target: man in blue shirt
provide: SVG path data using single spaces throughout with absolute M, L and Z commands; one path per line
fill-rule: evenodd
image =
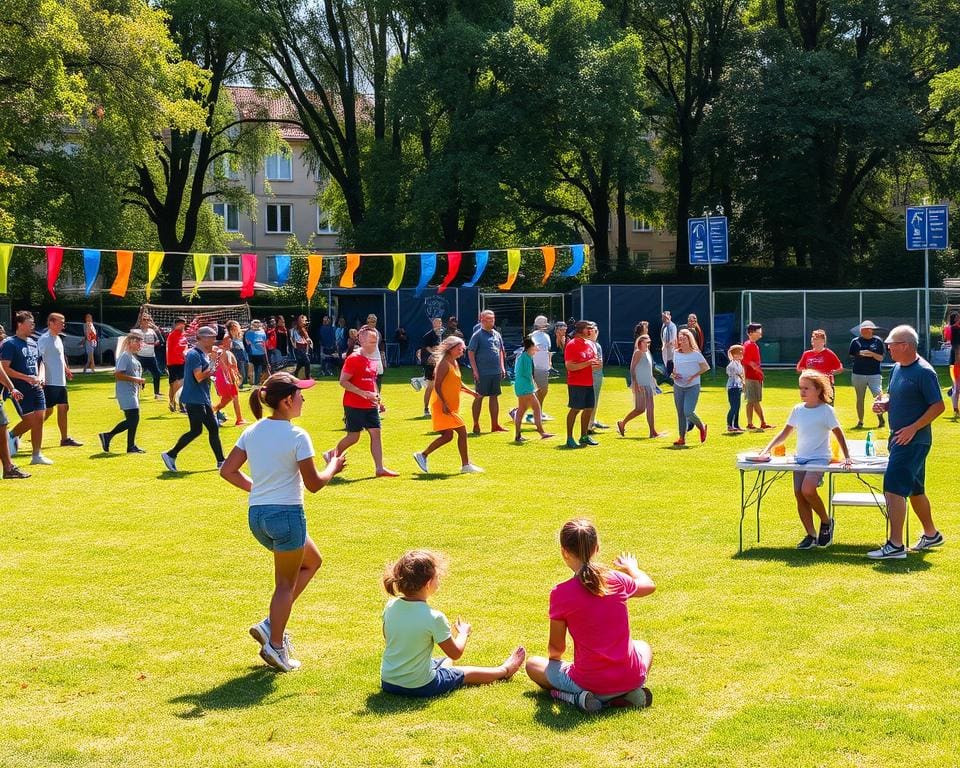
M 866 320 L 859 325 L 859 336 L 851 342 L 848 354 L 852 361 L 851 381 L 855 390 L 855 400 L 858 417 L 857 430 L 863 427 L 865 392 L 869 388 L 875 398 L 881 394 L 881 363 L 884 357 L 884 347 L 882 341 L 873 335 L 877 327 L 872 321 Z M 878 414 L 878 428 L 885 427 L 883 413 Z
M 903 532 L 907 511 L 907 498 L 924 529 L 913 551 L 922 551 L 941 546 L 945 540 L 933 522 L 930 503 L 925 493 L 925 461 L 932 444 L 931 424 L 945 409 L 936 373 L 931 365 L 917 354 L 918 336 L 913 327 L 902 325 L 894 328 L 885 341 L 889 354 L 896 364 L 891 375 L 888 395 L 878 396 L 873 407 L 875 413 L 888 413 L 890 430 L 888 445 L 889 459 L 883 483 L 890 532 L 888 541 L 878 549 L 868 552 L 868 557 L 875 559 L 902 559 L 906 557 Z
M 474 398 L 472 409 L 473 417 L 473 433 L 479 435 L 481 431 L 479 421 L 484 397 L 490 397 L 489 409 L 491 418 L 492 432 L 507 432 L 499 423 L 499 404 L 498 399 L 501 392 L 501 382 L 505 375 L 505 356 L 502 336 L 494 329 L 495 313 L 490 310 L 484 310 L 480 316 L 480 328 L 474 332 L 467 347 L 469 362 L 474 377 L 475 387 L 480 397 Z
M 186 409 L 189 422 L 189 430 L 180 437 L 174 447 L 160 456 L 169 472 L 177 472 L 176 461 L 178 454 L 206 428 L 211 448 L 215 456 L 218 470 L 224 462 L 224 458 L 219 435 L 219 425 L 213 411 L 209 392 L 210 382 L 219 363 L 220 353 L 214 361 L 210 358 L 216 339 L 217 331 L 208 325 L 197 329 L 197 345 L 185 354 L 184 377 L 180 400 Z
M 39 374 L 39 351 L 37 343 L 31 336 L 36 324 L 30 311 L 18 311 L 14 317 L 15 335 L 8 337 L 0 347 L 0 361 L 5 372 L 22 396 L 19 402 L 21 421 L 11 432 L 15 449 L 19 444 L 19 438 L 30 430 L 33 456 L 30 462 L 34 465 L 50 465 L 54 463 L 41 453 L 44 418 L 46 407 L 42 378 Z
M 258 386 L 262 383 L 263 373 L 270 374 L 266 349 L 267 335 L 263 328 L 260 320 L 251 320 L 250 326 L 244 334 L 244 340 L 250 361 L 254 369 L 254 386 Z

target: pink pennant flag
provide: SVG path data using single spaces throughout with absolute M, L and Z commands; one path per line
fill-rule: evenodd
M 47 267 L 47 288 L 52 298 L 57 299 L 54 288 L 58 278 L 62 266 L 63 254 L 63 248 L 59 247 L 46 247 Z
M 240 298 L 245 299 L 254 296 L 254 284 L 257 268 L 257 254 L 246 253 L 241 255 L 241 265 L 242 285 L 240 294 Z

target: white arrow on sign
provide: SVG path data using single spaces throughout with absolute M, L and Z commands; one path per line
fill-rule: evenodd
M 917 225 L 922 219 L 923 218 L 919 211 L 916 211 L 911 221 L 912 225 Z
M 693 231 L 695 236 L 699 238 L 703 236 L 704 228 L 701 223 L 697 223 L 694 227 Z

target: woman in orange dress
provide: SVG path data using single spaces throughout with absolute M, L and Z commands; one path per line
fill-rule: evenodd
M 462 462 L 461 473 L 478 473 L 484 470 L 469 462 L 466 426 L 459 413 L 460 393 L 465 392 L 475 398 L 479 396 L 477 392 L 463 385 L 458 360 L 464 354 L 465 342 L 461 336 L 449 336 L 441 342 L 433 356 L 435 365 L 434 388 L 430 401 L 430 407 L 433 429 L 441 434 L 422 452 L 418 452 L 413 455 L 419 467 L 424 473 L 428 472 L 427 458 L 433 451 L 451 441 L 456 432 L 458 448 Z

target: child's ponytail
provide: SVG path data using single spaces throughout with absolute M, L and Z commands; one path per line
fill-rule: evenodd
M 388 594 L 395 596 L 402 594 L 407 595 L 419 592 L 438 574 L 442 576 L 446 570 L 446 560 L 441 554 L 428 550 L 409 550 L 400 559 L 386 567 L 382 580 L 384 588 Z
M 599 549 L 599 538 L 596 529 L 590 521 L 585 519 L 576 519 L 566 522 L 561 530 L 560 537 L 561 547 L 568 553 L 576 557 L 582 564 L 576 575 L 581 584 L 592 594 L 601 596 L 609 593 L 607 578 L 609 571 L 606 567 L 591 561 Z
M 263 413 L 262 387 L 257 386 L 252 389 L 249 400 L 249 405 L 252 412 L 256 419 L 261 420 Z

